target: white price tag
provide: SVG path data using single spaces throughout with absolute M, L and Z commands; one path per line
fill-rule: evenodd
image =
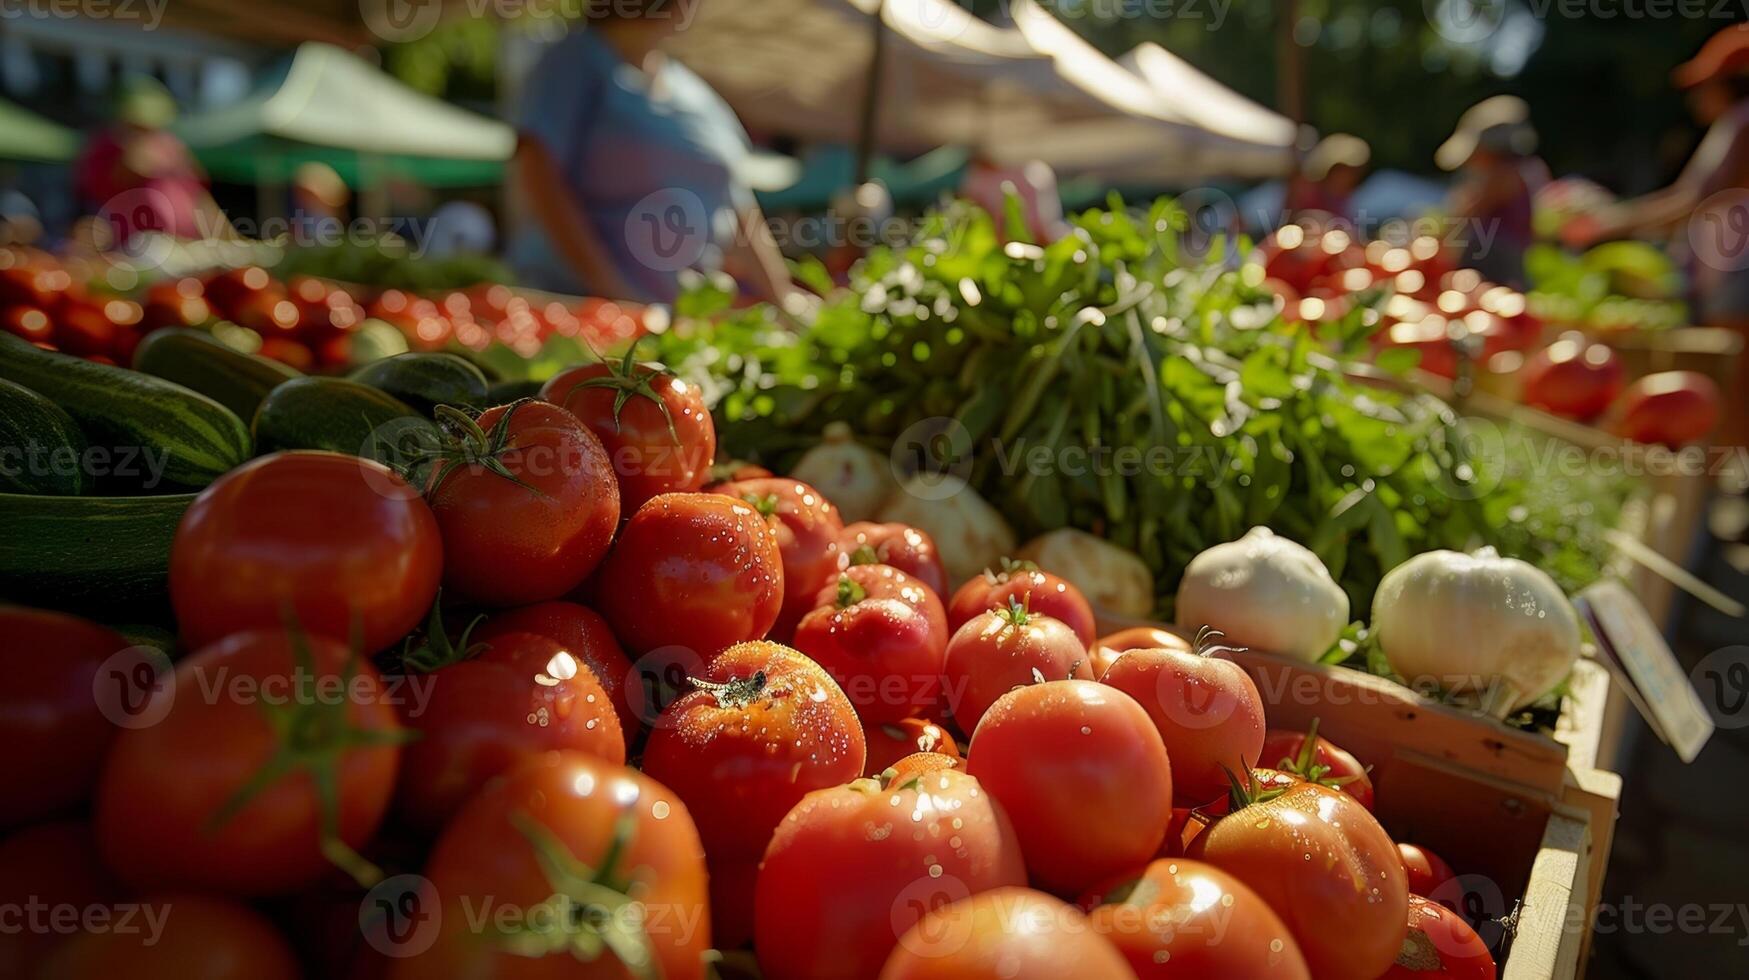
M 1711 716 L 1639 599 L 1617 580 L 1604 580 L 1584 589 L 1574 600 L 1575 607 L 1588 619 L 1604 654 L 1617 662 L 1640 697 L 1631 698 L 1652 727 L 1686 764 L 1696 758 L 1716 728 Z

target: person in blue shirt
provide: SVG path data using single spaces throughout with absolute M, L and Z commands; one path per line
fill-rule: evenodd
M 646 302 L 672 302 L 681 269 L 727 270 L 758 297 L 786 303 L 794 292 L 785 265 L 751 193 L 736 172 L 750 153 L 749 140 L 730 108 L 700 77 L 661 51 L 662 42 L 681 26 L 682 5 L 660 1 L 639 5 L 620 0 L 550 47 L 524 82 L 511 180 L 521 219 L 508 247 L 508 259 L 524 284 L 553 291 Z

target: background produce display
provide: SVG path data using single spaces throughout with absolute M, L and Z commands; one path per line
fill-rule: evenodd
M 263 975 L 872 978 L 1023 976 L 1493 977 L 1511 952 L 1512 926 L 1392 810 L 1394 784 L 1313 730 L 1279 729 L 1237 646 L 1302 664 L 1345 661 L 1512 724 L 1547 724 L 1584 639 L 1566 594 L 1600 577 L 1626 484 L 1539 471 L 1531 431 L 1474 424 L 1403 377 L 1416 358 L 1388 351 L 1390 292 L 1350 274 L 1402 258 L 1369 246 L 1315 247 L 1334 264 L 1296 286 L 1307 240 L 1190 254 L 1165 201 L 1146 214 L 1093 210 L 1050 247 L 999 239 L 987 214 L 951 209 L 912 247 L 874 252 L 806 326 L 697 290 L 675 324 L 607 304 L 536 302 L 497 285 L 423 296 L 241 268 L 154 283 L 135 299 L 103 298 L 44 255 L 11 250 L 1 272 L 0 445 L 73 467 L 25 466 L 0 494 L 0 632 L 21 681 L 0 691 L 0 734 L 20 748 L 0 770 L 20 792 L 0 809 L 0 899 L 47 889 L 198 909 L 166 944 L 122 934 L 0 937 L 8 974 L 72 978 L 185 967 L 186 949 L 248 959 Z M 1627 393 L 1621 424 L 1671 414 L 1634 408 L 1657 398 L 1706 402 L 1695 386 L 1651 378 Z M 1119 461 L 1121 449 L 1150 464 L 1069 467 L 1074 451 Z M 523 914 L 480 926 L 472 912 L 486 899 Z M 1441 260 L 1408 250 L 1425 278 Z

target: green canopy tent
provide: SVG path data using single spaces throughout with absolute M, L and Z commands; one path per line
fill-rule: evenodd
M 215 179 L 243 183 L 282 183 L 303 162 L 322 162 L 334 168 L 351 187 L 364 188 L 395 178 L 435 187 L 487 186 L 501 182 L 504 164 L 514 151 L 515 135 L 510 126 L 415 91 L 342 48 L 313 42 L 302 45 L 253 95 L 233 105 L 186 118 L 173 127 Z
M 79 145 L 79 136 L 75 131 L 38 116 L 8 101 L 0 100 L 0 159 L 27 162 L 58 163 L 70 161 L 76 156 Z

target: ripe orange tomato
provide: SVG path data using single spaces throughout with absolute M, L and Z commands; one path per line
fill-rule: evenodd
M 788 642 L 798 621 L 815 606 L 815 595 L 835 580 L 840 564 L 839 538 L 844 528 L 835 506 L 810 485 L 787 478 L 763 478 L 728 482 L 715 486 L 711 492 L 738 498 L 759 512 L 767 521 L 777 541 L 783 567 L 784 599 L 778 619 L 770 632 L 773 639 Z
M 668 372 L 632 362 L 630 350 L 623 362 L 582 365 L 557 374 L 542 387 L 540 397 L 570 411 L 603 442 L 619 481 L 623 509 L 633 511 L 658 494 L 696 491 L 703 485 L 717 450 L 714 424 L 698 388 Z
M 1130 695 L 1145 708 L 1160 733 L 1172 761 L 1173 799 L 1182 806 L 1196 806 L 1221 797 L 1228 789 L 1227 771 L 1240 772 L 1256 767 L 1264 743 L 1266 727 L 1262 699 L 1251 677 L 1238 664 L 1212 656 L 1172 649 L 1145 649 L 1128 651 L 1113 662 L 1100 681 Z
M 1079 910 L 1045 894 L 1020 887 L 996 888 L 931 911 L 903 935 L 879 974 L 879 980 L 1065 980 L 1132 980 L 1136 977 L 1114 945 L 1091 929 Z
M 1092 680 L 1092 673 L 1085 648 L 1065 624 L 1049 616 L 1028 612 L 1017 606 L 1002 610 L 982 613 L 960 627 L 948 642 L 943 671 L 945 700 L 961 733 L 972 733 L 987 710 L 999 698 L 1016 687 L 1037 682 L 1076 678 Z
M 1142 980 L 1203 977 L 1241 977 L 1259 980 L 1311 980 L 1311 974 L 1288 927 L 1255 891 L 1231 875 L 1211 865 L 1183 858 L 1166 858 L 1153 861 L 1139 874 L 1128 874 L 1085 895 L 1079 903 L 1087 911 L 1093 929 L 1114 943 Z
M 473 640 L 486 642 L 510 633 L 533 633 L 554 640 L 594 674 L 618 714 L 626 745 L 630 746 L 646 719 L 648 708 L 643 685 L 634 677 L 631 663 L 619 645 L 605 619 L 593 610 L 574 602 L 554 600 L 498 612 L 482 622 L 472 633 Z

